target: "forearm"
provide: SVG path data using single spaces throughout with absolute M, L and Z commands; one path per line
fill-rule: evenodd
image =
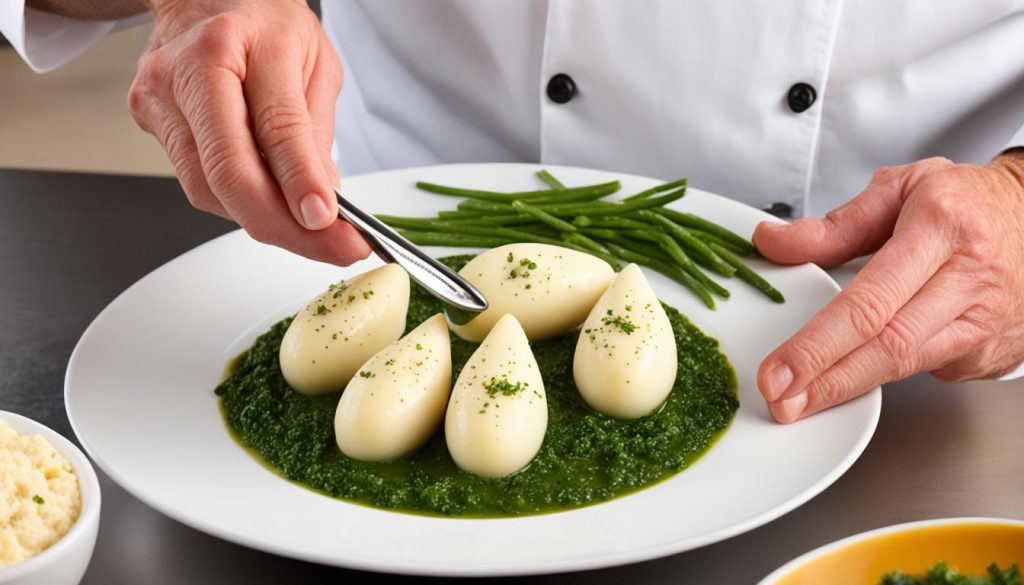
M 77 20 L 89 21 L 102 20 L 114 20 L 128 17 L 148 11 L 150 7 L 151 0 L 26 0 L 26 6 L 38 10 L 55 14 Z

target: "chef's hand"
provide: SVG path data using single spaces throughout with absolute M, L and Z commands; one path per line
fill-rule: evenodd
M 874 256 L 839 295 L 761 363 L 757 382 L 775 420 L 786 424 L 861 395 L 877 385 L 927 370 L 942 381 L 958 381 L 1003 375 L 1024 360 L 1024 154 L 1017 152 L 1003 154 L 987 165 L 955 164 L 941 157 L 879 170 L 862 194 L 827 215 L 824 220 L 802 219 L 790 224 L 760 223 L 753 240 L 765 257 L 783 264 L 813 262 L 828 267 L 874 252 Z
M 253 238 L 320 260 L 345 265 L 369 255 L 369 247 L 351 225 L 337 219 L 337 204 L 331 187 L 340 181 L 330 153 L 333 138 L 335 102 L 343 80 L 340 62 L 314 14 L 300 0 L 152 0 L 155 27 L 128 96 L 129 109 L 140 126 L 160 139 L 193 206 L 238 222 Z

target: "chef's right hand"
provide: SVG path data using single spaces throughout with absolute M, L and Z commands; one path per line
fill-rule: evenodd
M 351 225 L 338 219 L 336 202 L 332 187 L 340 182 L 330 154 L 333 138 L 335 102 L 343 80 L 340 62 L 317 19 L 304 2 L 297 0 L 151 0 L 155 26 L 128 95 L 128 106 L 137 123 L 160 140 L 193 207 L 237 221 L 255 240 L 276 245 L 313 259 L 346 265 L 369 255 L 369 247 Z

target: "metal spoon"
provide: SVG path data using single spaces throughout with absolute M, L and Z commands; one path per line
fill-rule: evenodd
M 412 279 L 448 306 L 447 315 L 452 322 L 459 325 L 467 323 L 478 314 L 488 308 L 488 302 L 482 293 L 454 271 L 421 250 L 394 230 L 351 202 L 336 189 L 340 217 L 354 226 L 364 237 L 375 253 L 386 262 L 394 262 L 404 268 Z

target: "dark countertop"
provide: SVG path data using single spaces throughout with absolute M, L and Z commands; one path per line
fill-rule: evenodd
M 1024 381 L 942 384 L 922 375 L 886 387 L 878 430 L 862 457 L 832 486 L 800 508 L 767 525 L 724 542 L 659 560 L 592 572 L 530 578 L 537 583 L 753 583 L 783 563 L 817 546 L 862 531 L 905 521 L 957 516 L 1024 517 Z M 192 210 L 174 179 L 0 170 L 0 408 L 36 419 L 74 440 L 64 409 L 63 380 L 67 360 L 81 333 L 100 310 L 129 285 L 180 253 L 234 228 L 229 222 Z M 150 509 L 99 473 L 104 496 L 99 542 L 84 584 L 201 584 L 327 581 L 354 583 L 388 581 L 406 578 L 318 566 L 250 550 L 191 529 Z

